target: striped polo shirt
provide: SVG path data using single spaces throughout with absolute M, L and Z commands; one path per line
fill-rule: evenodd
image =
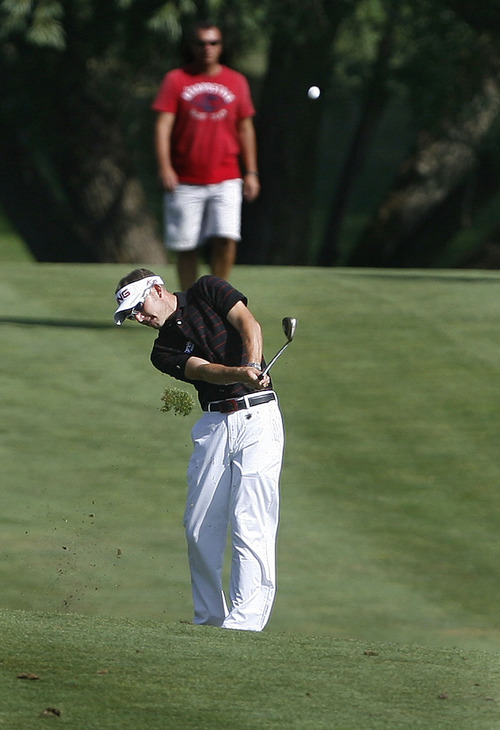
M 184 382 L 192 383 L 198 393 L 198 398 L 202 409 L 207 410 L 208 402 L 236 398 L 256 391 L 242 384 L 221 385 L 198 381 L 192 381 L 185 376 L 186 364 L 190 356 L 197 356 L 210 362 L 230 366 L 246 365 L 243 359 L 242 341 L 238 332 L 227 320 L 227 315 L 234 305 L 241 301 L 246 305 L 248 299 L 226 281 L 214 276 L 204 276 L 184 293 L 177 293 L 178 308 L 163 325 L 154 343 L 151 355 L 151 361 L 158 370 Z

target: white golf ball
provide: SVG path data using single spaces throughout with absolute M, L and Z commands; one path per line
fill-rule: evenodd
M 310 99 L 317 99 L 321 96 L 321 91 L 319 87 L 317 86 L 311 86 L 308 90 L 307 94 Z

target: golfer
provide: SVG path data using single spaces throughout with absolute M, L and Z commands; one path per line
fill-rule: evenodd
M 114 315 L 115 324 L 120 325 L 128 318 L 159 331 L 151 353 L 152 364 L 161 371 L 195 387 L 203 414 L 192 430 L 194 449 L 188 468 L 188 494 L 184 521 L 191 575 L 195 623 L 242 630 L 261 631 L 269 620 L 276 592 L 275 554 L 279 514 L 279 481 L 282 464 L 284 437 L 282 417 L 269 375 L 258 379 L 264 364 L 261 328 L 247 307 L 247 298 L 220 277 L 204 276 L 184 293 L 172 293 L 166 289 L 163 280 L 147 269 L 136 269 L 119 282 L 116 294 L 118 305 Z M 222 574 L 229 526 L 232 555 L 228 604 L 222 585 Z

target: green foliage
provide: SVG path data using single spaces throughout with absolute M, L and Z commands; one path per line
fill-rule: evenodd
M 65 36 L 61 20 L 63 13 L 62 6 L 60 2 L 53 0 L 46 0 L 45 2 L 41 1 L 35 6 L 32 24 L 27 33 L 27 40 L 35 45 L 50 47 L 61 50 L 65 47 Z
M 399 52 L 397 79 L 404 87 L 411 103 L 416 124 L 433 129 L 447 121 L 455 119 L 481 90 L 482 82 L 493 60 L 485 37 L 478 34 L 448 9 L 428 0 L 408 6 L 404 25 L 401 35 L 402 44 Z
M 338 93 L 342 94 L 342 89 L 359 89 L 362 82 L 370 72 L 371 66 L 376 56 L 379 39 L 386 17 L 383 1 L 364 0 L 355 4 L 354 12 L 346 17 L 340 26 L 335 45 L 334 84 L 339 87 Z
M 173 410 L 175 415 L 187 416 L 192 412 L 194 405 L 194 400 L 187 392 L 174 388 L 166 388 L 161 399 L 163 403 L 161 410 L 163 412 L 169 412 Z
M 182 31 L 177 10 L 173 3 L 167 3 L 154 13 L 148 23 L 149 28 L 154 31 L 163 33 L 175 41 L 179 41 L 181 37 Z
M 290 48 L 292 52 L 310 44 L 315 37 L 322 36 L 326 34 L 333 40 L 336 29 L 336 20 L 354 11 L 356 4 L 348 0 L 340 0 L 336 3 L 332 3 L 327 0 L 277 0 L 265 4 L 267 13 L 265 21 L 269 26 L 269 32 L 274 35 L 289 39 Z M 263 31 L 267 31 L 264 26 Z
M 33 4 L 31 0 L 3 0 L 0 4 L 0 10 L 3 23 L 0 27 L 4 33 L 21 28 L 21 29 L 25 27 L 31 14 Z
M 394 39 L 387 66 L 386 84 L 394 92 L 410 100 L 416 125 L 435 126 L 461 111 L 481 86 L 486 67 L 491 61 L 491 49 L 484 35 L 480 36 L 468 25 L 448 8 L 433 0 L 423 0 L 419 2 L 390 2 L 386 0 L 362 0 L 354 5 L 354 11 L 341 24 L 335 46 L 334 83 L 340 96 L 345 91 L 360 90 L 371 74 L 380 38 L 386 24 L 390 22 L 394 23 Z
M 0 16 L 4 22 L 0 35 L 7 35 L 11 32 L 25 31 L 27 41 L 35 46 L 55 49 L 60 51 L 65 48 L 65 35 L 62 22 L 63 12 L 63 7 L 60 0 L 2 0 L 0 7 Z

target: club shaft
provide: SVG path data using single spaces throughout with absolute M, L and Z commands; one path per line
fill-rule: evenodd
M 267 375 L 271 368 L 286 348 L 290 343 L 291 342 L 287 342 L 276 354 L 272 359 L 267 365 L 260 375 L 259 379 Z

